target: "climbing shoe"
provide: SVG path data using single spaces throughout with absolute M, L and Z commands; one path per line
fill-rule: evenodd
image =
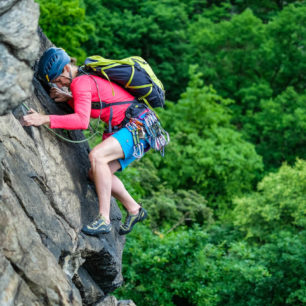
M 128 214 L 126 218 L 125 223 L 120 226 L 119 234 L 122 235 L 128 234 L 133 228 L 133 227 L 137 222 L 142 221 L 147 218 L 147 211 L 143 208 L 141 207 L 139 210 L 138 214 L 134 215 Z
M 107 224 L 105 219 L 102 215 L 98 215 L 96 219 L 94 221 L 87 225 L 82 227 L 82 232 L 89 235 L 96 235 L 109 233 L 111 231 L 112 227 L 111 223 L 109 224 Z

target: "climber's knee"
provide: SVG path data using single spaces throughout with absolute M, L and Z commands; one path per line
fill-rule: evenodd
M 120 144 L 117 139 L 113 137 L 109 137 L 100 144 L 93 148 L 93 150 L 89 153 L 89 157 L 92 167 L 95 165 L 101 164 L 107 164 L 115 160 L 122 158 L 124 158 L 124 154 Z

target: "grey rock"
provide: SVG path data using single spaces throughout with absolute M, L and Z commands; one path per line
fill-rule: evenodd
M 39 38 L 39 52 L 37 58 L 38 60 L 41 57 L 45 50 L 49 48 L 54 46 L 54 45 L 44 34 L 41 28 L 39 26 L 37 29 L 37 34 Z
M 36 78 L 31 66 L 35 69 L 40 55 L 53 44 L 37 29 L 38 7 L 32 0 L 0 1 L 0 183 L 0 305 L 93 305 L 104 298 L 122 284 L 121 263 L 125 238 L 118 234 L 122 215 L 114 199 L 111 203 L 111 219 L 113 226 L 111 233 L 97 237 L 86 236 L 80 232 L 81 227 L 93 219 L 98 212 L 98 201 L 94 186 L 88 182 L 87 175 L 90 166 L 88 155 L 90 150 L 87 142 L 80 144 L 73 144 L 62 141 L 43 127 L 22 127 L 20 119 L 30 107 L 42 113 L 65 114 L 72 111 L 64 104 L 55 104 L 45 89 Z M 56 131 L 66 137 L 77 140 L 84 139 L 82 131 Z
M 37 33 L 37 27 L 39 15 L 39 6 L 32 0 L 8 1 L 2 0 L 0 3 L 0 116 L 6 113 L 30 97 L 33 91 L 32 84 L 33 72 L 31 68 L 37 56 L 39 49 L 39 41 Z
M 74 282 L 79 289 L 82 297 L 83 304 L 87 305 L 91 305 L 105 296 L 104 292 L 101 289 L 93 280 L 88 273 L 83 267 L 80 267 L 77 274 L 76 274 L 74 278 Z
M 4 45 L 0 43 L 0 115 L 6 114 L 8 110 L 12 109 L 22 102 L 29 98 L 32 92 L 32 85 L 33 71 L 22 61 L 21 61 L 11 54 L 8 48 Z
M 31 290 L 23 279 L 21 278 L 12 265 L 3 255 L 0 255 L 0 305 L 39 305 L 39 301 L 38 299 Z
M 131 300 L 122 300 L 118 301 L 115 296 L 108 296 L 103 299 L 95 304 L 95 306 L 136 306 L 136 304 Z
M 1 165 L 0 167 L 0 200 L 2 195 L 3 181 L 3 172 L 2 167 Z M 0 165 L 5 155 L 4 148 L 3 144 L 1 142 L 0 144 Z
M 11 8 L 18 0 L 1 0 L 0 5 L 0 15 L 2 14 Z
M 81 303 L 79 292 L 74 288 L 72 288 L 64 273 L 54 257 L 50 252 L 43 244 L 39 235 L 36 231 L 34 225 L 25 213 L 20 205 L 20 201 L 11 188 L 4 183 L 2 199 L 3 203 L 0 207 L 0 237 L 1 253 L 11 264 L 16 272 L 23 280 L 28 285 L 24 288 L 29 288 L 35 296 L 34 301 L 39 300 L 40 303 L 45 303 L 48 305 L 80 305 Z M 23 290 L 19 288 L 16 294 L 21 295 L 28 295 L 27 290 Z
M 4 44 L 9 47 L 19 60 L 26 61 L 29 65 L 33 64 L 36 58 L 39 47 L 39 41 L 37 33 L 38 20 L 39 16 L 39 5 L 32 0 L 20 0 L 8 11 L 1 15 L 0 20 L 0 41 Z
M 118 302 L 116 298 L 113 296 L 108 296 L 106 297 L 101 301 L 95 304 L 95 306 L 117 306 Z
M 122 300 L 118 301 L 118 302 L 117 306 L 136 306 L 136 304 L 131 300 Z
M 121 285 L 123 280 L 121 273 L 121 260 L 124 238 L 118 234 L 121 217 L 121 212 L 113 199 L 111 206 L 111 218 L 113 225 L 112 233 L 98 237 L 91 237 L 80 233 L 81 226 L 91 220 L 98 212 L 97 196 L 94 189 L 87 179 L 87 174 L 89 167 L 88 154 L 89 150 L 87 142 L 81 145 L 70 144 L 61 141 L 43 127 L 37 128 L 23 128 L 18 119 L 23 113 L 22 107 L 18 107 L 13 113 L 0 117 L 0 139 L 2 156 L 3 185 L 2 194 L 3 208 L 19 212 L 23 217 L 15 221 L 12 215 L 5 216 L 2 220 L 10 220 L 12 228 L 14 221 L 23 225 L 19 233 L 11 229 L 11 235 L 6 235 L 9 225 L 1 221 L 1 228 L 0 242 L 1 246 L 9 245 L 14 240 L 24 239 L 23 235 L 35 241 L 35 247 L 30 248 L 39 254 L 32 259 L 45 266 L 47 261 L 52 263 L 54 275 L 48 270 L 36 280 L 37 275 L 28 272 L 29 276 L 24 281 L 30 281 L 30 287 L 38 299 L 47 296 L 50 300 L 50 304 L 55 305 L 58 301 L 54 283 L 49 284 L 43 278 L 52 277 L 63 291 L 68 302 L 69 296 L 73 296 L 76 305 L 81 302 L 74 290 L 81 292 L 83 300 L 89 305 L 99 299 L 101 295 L 112 291 Z M 43 103 L 55 113 L 63 113 L 63 110 L 57 108 L 48 96 L 44 97 L 43 88 L 38 86 L 36 90 L 38 96 L 46 98 Z M 42 112 L 46 109 L 39 102 L 35 94 L 26 104 Z M 20 274 L 25 274 L 24 269 L 36 269 L 31 264 L 30 257 L 25 266 L 19 265 Z M 79 131 L 73 131 L 69 136 L 75 139 L 85 138 Z M 96 290 L 89 290 L 88 281 L 84 281 L 84 268 L 92 286 Z M 26 256 L 19 248 L 16 242 L 20 259 Z M 14 261 L 17 251 L 13 251 L 10 261 Z M 72 279 L 77 283 L 79 291 L 73 286 Z M 34 242 L 27 242 L 25 249 Z M 43 284 L 41 289 L 36 283 Z M 0 254 L 5 251 L 1 249 Z

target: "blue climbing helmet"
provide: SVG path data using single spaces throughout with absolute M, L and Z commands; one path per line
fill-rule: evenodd
M 69 56 L 63 49 L 59 48 L 52 47 L 48 49 L 47 49 L 42 56 L 39 61 L 38 66 L 38 75 L 41 80 L 49 82 L 57 78 L 62 72 L 64 68 L 70 61 L 71 60 Z

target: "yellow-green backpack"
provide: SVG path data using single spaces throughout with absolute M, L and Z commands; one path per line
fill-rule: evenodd
M 107 59 L 100 56 L 91 56 L 86 59 L 84 64 L 81 68 L 87 72 L 95 74 L 105 78 L 110 81 L 114 82 L 123 87 L 139 100 L 144 102 L 154 108 L 157 107 L 163 107 L 165 103 L 165 91 L 162 82 L 157 78 L 149 64 L 141 57 L 135 56 L 130 57 L 120 60 Z

